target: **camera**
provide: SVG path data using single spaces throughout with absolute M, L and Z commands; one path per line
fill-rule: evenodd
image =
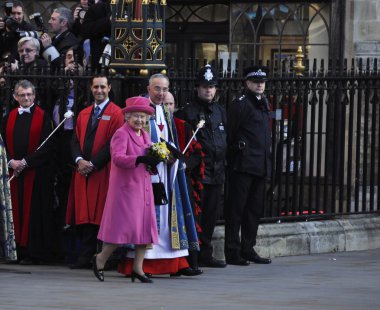
M 13 6 L 13 2 L 10 1 L 6 1 L 5 4 L 4 8 L 5 14 L 9 17 L 11 15 Z
M 86 8 L 85 8 L 82 6 L 81 5 L 79 6 L 80 10 L 78 12 L 78 16 L 80 20 L 83 20 L 89 7 L 92 6 L 95 2 L 94 0 L 90 1 L 90 0 L 88 2 L 88 7 Z
M 13 5 L 13 2 L 7 1 L 6 3 L 5 1 L 4 10 L 6 15 L 4 18 L 4 23 L 10 32 L 16 32 L 20 25 L 19 24 L 16 20 L 11 17 Z
M 26 37 L 30 37 L 34 38 L 39 39 L 42 33 L 46 33 L 47 31 L 45 27 L 44 22 L 42 16 L 39 12 L 37 12 L 29 16 L 29 20 L 33 20 L 37 27 L 38 31 L 24 31 L 16 30 L 16 32 L 20 38 Z
M 111 59 L 111 46 L 108 42 L 104 49 L 99 61 L 99 64 L 104 65 L 106 67 L 108 67 Z
M 18 22 L 11 17 L 5 17 L 4 21 L 5 25 L 8 29 L 10 32 L 14 32 L 17 31 L 20 25 Z
M 37 27 L 38 31 L 42 32 L 43 33 L 47 33 L 47 30 L 44 23 L 42 15 L 38 12 L 35 13 L 29 16 L 29 19 L 32 20 L 33 20 Z
M 34 38 L 39 39 L 40 36 L 38 32 L 36 31 L 17 31 L 19 37 L 21 38 L 26 37 L 30 37 Z

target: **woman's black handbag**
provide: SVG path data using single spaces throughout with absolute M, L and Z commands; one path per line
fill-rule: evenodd
M 154 201 L 155 205 L 164 205 L 168 204 L 168 199 L 166 193 L 165 187 L 163 183 L 162 181 L 161 183 L 161 178 L 159 176 L 159 180 L 160 180 L 158 183 L 152 183 L 153 189 Z

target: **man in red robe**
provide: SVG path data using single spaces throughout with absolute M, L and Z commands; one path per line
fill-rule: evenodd
M 20 264 L 35 264 L 51 259 L 52 237 L 53 186 L 52 161 L 52 147 L 53 143 L 51 139 L 39 148 L 42 143 L 52 131 L 52 122 L 48 115 L 38 106 L 34 103 L 35 95 L 35 86 L 27 80 L 21 80 L 14 87 L 14 98 L 20 106 L 10 111 L 4 122 L 3 135 L 9 161 L 10 175 L 14 177 L 10 182 L 15 235 Z
M 106 76 L 98 75 L 93 77 L 91 89 L 95 103 L 81 111 L 78 117 L 71 147 L 73 158 L 78 167 L 74 175 L 71 183 L 67 213 L 67 220 L 68 224 L 75 223 L 77 236 L 81 243 L 81 249 L 76 263 L 69 267 L 74 269 L 91 267 L 91 258 L 96 252 L 98 231 L 102 215 L 107 192 L 110 167 L 110 141 L 114 133 L 124 123 L 124 118 L 120 108 L 109 100 L 108 96 L 111 89 L 110 82 Z

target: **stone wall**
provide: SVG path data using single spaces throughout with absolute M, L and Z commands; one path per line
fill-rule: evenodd
M 347 3 L 347 12 L 346 17 L 347 25 L 352 24 L 352 27 L 346 26 L 346 45 L 349 49 L 350 44 L 352 48 L 352 56 L 356 58 L 362 58 L 365 60 L 368 58 L 380 58 L 380 39 L 379 35 L 380 31 L 380 0 L 349 0 Z M 352 33 L 347 32 L 352 30 Z M 370 64 L 373 64 L 372 60 Z
M 286 223 L 264 224 L 259 226 L 257 241 L 255 249 L 259 254 L 265 257 L 271 257 L 325 253 L 348 251 L 352 251 L 376 249 L 380 248 L 380 215 L 352 215 L 350 216 L 340 217 L 333 220 Z M 214 256 L 220 259 L 224 259 L 224 226 L 218 226 L 215 231 L 213 238 Z

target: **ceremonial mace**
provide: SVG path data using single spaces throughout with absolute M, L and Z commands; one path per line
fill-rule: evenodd
M 36 151 L 40 149 L 51 137 L 58 129 L 66 120 L 72 118 L 72 116 L 75 114 L 70 110 L 64 114 L 64 118 L 60 123 L 51 133 L 40 145 L 36 150 Z M 16 176 L 14 175 L 7 181 L 9 182 Z
M 197 125 L 197 128 L 193 135 L 187 144 L 185 148 L 182 153 L 182 154 L 186 154 L 185 153 L 190 145 L 192 141 L 195 137 L 197 133 L 199 130 L 200 129 L 204 126 L 205 122 L 206 121 L 202 119 Z

